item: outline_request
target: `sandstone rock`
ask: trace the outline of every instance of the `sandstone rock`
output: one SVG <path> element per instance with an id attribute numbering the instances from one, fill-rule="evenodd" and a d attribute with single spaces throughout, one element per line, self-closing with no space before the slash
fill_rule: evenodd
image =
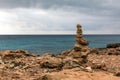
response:
<path id="1" fill-rule="evenodd" d="M 81 58 L 81 52 L 73 50 L 66 56 L 69 56 L 75 58 Z"/>
<path id="2" fill-rule="evenodd" d="M 81 51 L 82 46 L 79 44 L 75 44 L 74 46 L 74 50 L 77 51 Z"/>
<path id="3" fill-rule="evenodd" d="M 3 54 L 1 53 L 2 55 L 0 57 L 1 57 L 1 61 L 0 61 L 1 63 L 0 63 L 0 80 L 13 80 L 14 78 L 15 80 L 19 79 L 19 80 L 80 80 L 80 79 L 83 80 L 83 79 L 87 79 L 87 80 L 96 79 L 97 80 L 98 78 L 102 80 L 109 80 L 109 79 L 112 79 L 112 80 L 119 80 L 119 77 L 116 77 L 116 76 L 119 76 L 119 72 L 120 72 L 120 65 L 119 62 L 120 62 L 120 58 L 119 59 L 120 55 L 118 55 L 116 56 L 116 55 L 108 55 L 108 52 L 116 52 L 116 51 L 119 51 L 120 50 L 119 47 L 116 48 L 103 48 L 103 49 L 97 49 L 97 48 L 93 49 L 93 51 L 91 51 L 92 49 L 88 49 L 84 51 L 83 49 L 80 51 L 71 50 L 69 51 L 70 50 L 63 52 L 64 53 L 57 56 L 58 55 L 46 54 L 44 55 L 43 56 L 41 55 L 41 56 L 36 56 L 36 55 L 33 56 L 30 55 L 30 56 L 26 56 L 26 53 L 23 52 L 23 53 L 21 51 L 19 52 L 19 51 L 6 51 L 6 55 L 4 54 L 4 57 Z M 10 59 L 6 59 L 7 57 L 5 57 L 5 56 L 9 54 L 12 54 L 12 55 L 15 54 L 15 55 L 18 55 L 18 54 L 23 55 L 22 56 L 18 58 L 19 57 L 13 56 L 13 58 L 9 56 L 8 58 Z M 92 54 L 85 54 L 85 52 L 88 53 L 88 52 Z M 61 55 L 61 56 L 65 56 L 62 58 L 61 57 L 57 57 Z M 117 73 L 115 74 L 116 76 L 113 76 L 113 73 Z M 98 54 L 96 54 L 98 51 L 99 55 Z M 85 58 L 87 61 L 85 61 Z M 116 78 L 113 78 L 113 77 L 116 77 Z M 94 55 L 93 53 L 95 53 Z M 90 72 L 92 72 L 91 74 Z M 111 75 L 108 75 L 111 74 Z M 97 73 L 97 75 L 96 74 Z"/>
<path id="4" fill-rule="evenodd" d="M 16 50 L 12 52 L 15 53 L 25 53 L 26 55 L 27 51 L 21 50 Z"/>
<path id="5" fill-rule="evenodd" d="M 93 54 L 99 54 L 99 50 L 96 48 L 90 48 L 89 50 L 90 52 L 88 53 Z"/>
<path id="6" fill-rule="evenodd" d="M 68 50 L 61 52 L 60 56 L 61 55 L 66 56 L 73 50 Z"/>
<path id="7" fill-rule="evenodd" d="M 50 75 L 43 75 L 38 79 L 36 80 L 53 80 Z"/>
<path id="8" fill-rule="evenodd" d="M 42 61 L 40 64 L 41 68 L 45 68 L 54 69 L 54 68 L 58 69 L 62 69 L 63 65 L 62 60 L 58 58 L 52 57 L 51 57 L 47 59 Z"/>
<path id="9" fill-rule="evenodd" d="M 77 37 L 76 40 L 79 44 L 84 45 L 88 45 L 89 44 L 88 41 L 83 38 L 81 38 Z"/>
<path id="10" fill-rule="evenodd" d="M 93 66 L 92 64 L 92 69 L 98 69 L 105 70 L 106 69 L 106 65 L 104 64 L 94 64 Z"/>
<path id="11" fill-rule="evenodd" d="M 56 79 L 52 79 L 55 80 L 119 80 L 120 78 L 112 75 L 113 74 L 109 74 L 101 71 L 95 72 L 89 73 L 91 72 L 79 71 L 69 70 L 71 69 L 67 70 L 65 70 L 58 72 L 51 73 L 52 77 Z"/>
<path id="12" fill-rule="evenodd" d="M 0 56 L 3 56 L 8 55 L 14 51 L 8 50 L 5 51 L 0 53 Z"/>
<path id="13" fill-rule="evenodd" d="M 88 54 L 88 51 L 84 52 L 80 51 L 82 52 L 78 51 L 75 51 L 73 50 L 66 56 L 69 56 L 75 58 L 75 59 L 80 58 L 86 58 Z"/>
<path id="14" fill-rule="evenodd" d="M 67 69 L 69 69 L 76 68 L 81 66 L 81 64 L 78 60 L 70 58 L 66 58 L 64 61 L 64 67 L 62 68 Z"/>
<path id="15" fill-rule="evenodd" d="M 80 24 L 77 24 L 77 36 L 76 36 L 76 41 L 77 43 L 74 45 L 74 53 L 76 53 L 79 52 L 80 54 L 83 55 L 83 54 L 86 55 L 87 52 L 87 46 L 88 46 L 89 42 L 82 37 L 82 29 L 81 28 L 82 26 Z M 70 52 L 70 54 L 73 53 L 73 52 Z M 85 53 L 85 54 L 84 53 Z"/>
<path id="16" fill-rule="evenodd" d="M 0 56 L 2 56 L 4 58 L 8 59 L 19 58 L 25 56 L 30 56 L 30 55 L 27 51 L 21 50 L 17 50 L 13 51 L 9 50 L 7 50 L 5 51 L 1 53 L 0 52 Z"/>
<path id="17" fill-rule="evenodd" d="M 79 24 L 77 24 L 77 34 L 83 35 L 81 34 L 83 33 L 81 27 L 83 27 Z"/>
<path id="18" fill-rule="evenodd" d="M 43 57 L 55 57 L 55 55 L 51 53 L 46 53 L 41 56 Z"/>

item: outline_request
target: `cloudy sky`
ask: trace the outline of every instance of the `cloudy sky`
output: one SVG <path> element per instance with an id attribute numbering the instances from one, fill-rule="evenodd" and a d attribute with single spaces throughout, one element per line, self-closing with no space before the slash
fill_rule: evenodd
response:
<path id="1" fill-rule="evenodd" d="M 83 26 L 84 34 L 120 34 L 120 0 L 0 0 L 0 34 L 75 34 L 76 26 L 77 23 L 79 23 Z"/>

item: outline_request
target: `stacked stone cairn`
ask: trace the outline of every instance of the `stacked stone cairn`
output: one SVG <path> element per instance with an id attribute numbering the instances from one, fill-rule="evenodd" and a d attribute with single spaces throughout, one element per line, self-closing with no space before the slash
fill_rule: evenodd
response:
<path id="1" fill-rule="evenodd" d="M 76 31 L 77 34 L 75 39 L 76 41 L 76 45 L 75 43 L 74 48 L 72 52 L 70 53 L 76 55 L 80 57 L 85 56 L 87 55 L 89 50 L 88 49 L 89 42 L 88 41 L 84 39 L 82 34 L 83 34 L 82 30 L 82 26 L 79 24 L 77 24 L 77 33 Z"/>
<path id="2" fill-rule="evenodd" d="M 77 42 L 74 46 L 74 50 L 77 51 L 81 51 L 85 52 L 87 50 L 89 43 L 88 41 L 84 39 L 82 33 L 83 33 L 82 30 L 82 26 L 79 24 L 77 24 L 77 30 L 76 34 L 77 32 L 76 38 L 76 42 Z"/>

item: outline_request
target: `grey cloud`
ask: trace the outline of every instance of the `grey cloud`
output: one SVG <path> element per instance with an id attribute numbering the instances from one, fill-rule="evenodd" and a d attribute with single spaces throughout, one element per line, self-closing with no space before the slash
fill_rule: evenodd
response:
<path id="1" fill-rule="evenodd" d="M 87 6 L 91 6 L 89 5 L 94 6 L 90 4 L 93 4 L 97 2 L 94 0 L 91 1 L 87 0 L 82 1 L 76 0 L 77 1 L 73 0 L 50 0 L 52 1 L 48 0 L 0 0 L 0 7 L 5 8 L 13 8 L 20 7 L 29 8 L 30 7 L 37 8 L 41 7 L 46 8 L 56 7 L 69 6 L 78 6 L 76 7 L 82 6 L 80 7 L 85 6 L 83 7 Z M 95 5 L 97 5 L 96 3 Z M 89 4 L 86 4 L 87 3 Z"/>
<path id="2" fill-rule="evenodd" d="M 18 21 L 14 22 L 14 20 L 11 25 L 12 26 L 18 24 L 19 21 L 21 25 L 20 24 L 19 31 L 20 29 L 22 33 L 23 30 L 28 30 L 28 32 L 33 30 L 32 34 L 33 33 L 35 33 L 37 31 L 75 31 L 75 30 L 74 26 L 78 23 L 80 23 L 83 25 L 83 29 L 86 30 L 86 33 L 102 33 L 103 30 L 103 33 L 110 33 L 110 31 L 113 33 L 120 33 L 118 30 L 120 29 L 119 24 L 120 26 L 120 21 L 119 17 L 120 11 L 120 0 L 0 0 L 0 11 L 6 10 L 8 15 L 9 14 L 12 15 L 16 15 Z M 8 19 L 9 18 L 6 18 L 6 22 Z M 43 13 L 41 13 L 42 11 L 40 10 L 43 10 Z M 108 32 L 106 31 L 109 29 L 110 29 Z M 44 14 L 45 11 L 45 16 Z M 2 25 L 4 25 L 3 23 Z M 22 28 L 24 29 L 21 29 Z"/>
<path id="3" fill-rule="evenodd" d="M 82 8 L 80 7 L 89 8 L 95 9 L 98 8 L 105 8 L 101 6 L 103 6 L 107 5 L 105 4 L 110 2 L 110 0 L 0 0 L 0 7 L 3 8 L 15 8 L 19 7 L 26 8 L 32 8 L 30 7 L 37 8 L 48 8 L 55 7 L 59 8 L 65 6 L 75 7 Z M 120 2 L 119 0 L 116 2 Z M 103 5 L 104 3 L 105 5 Z M 114 5 L 114 2 L 113 3 Z"/>
<path id="4" fill-rule="evenodd" d="M 40 9 L 38 8 L 47 9 L 59 9 L 68 10 L 69 12 L 72 11 L 83 13 L 96 16 L 115 16 L 120 14 L 120 9 L 116 7 L 118 6 L 115 5 L 120 5 L 117 3 L 120 3 L 120 0 L 0 0 L 0 8 L 5 8 L 3 9 L 8 8 L 36 8 Z"/>

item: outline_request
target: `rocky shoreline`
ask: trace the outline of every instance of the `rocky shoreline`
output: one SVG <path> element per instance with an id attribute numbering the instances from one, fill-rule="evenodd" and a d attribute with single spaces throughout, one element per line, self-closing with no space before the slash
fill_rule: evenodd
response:
<path id="1" fill-rule="evenodd" d="M 49 53 L 48 53 L 41 55 L 33 54 L 23 50 L 16 50 L 14 51 L 8 50 L 1 52 L 0 53 L 0 80 L 120 80 L 120 46 L 119 46 L 115 48 L 90 48 L 88 49 L 89 51 L 88 55 L 82 56 L 82 58 L 79 54 L 73 53 L 71 55 L 72 50 L 63 51 L 61 54 L 56 55 Z"/>
<path id="2" fill-rule="evenodd" d="M 113 44 L 108 44 L 106 48 L 88 48 L 89 42 L 85 39 L 83 38 L 82 31 L 82 26 L 79 24 L 77 24 L 77 29 L 76 34 L 77 32 L 76 38 L 76 42 L 72 50 L 67 50 L 57 55 L 51 54 L 53 53 L 48 53 L 41 55 L 33 54 L 23 50 L 16 50 L 14 51 L 8 50 L 1 52 L 0 53 L 0 80 L 120 80 L 120 45 L 119 43 Z"/>

